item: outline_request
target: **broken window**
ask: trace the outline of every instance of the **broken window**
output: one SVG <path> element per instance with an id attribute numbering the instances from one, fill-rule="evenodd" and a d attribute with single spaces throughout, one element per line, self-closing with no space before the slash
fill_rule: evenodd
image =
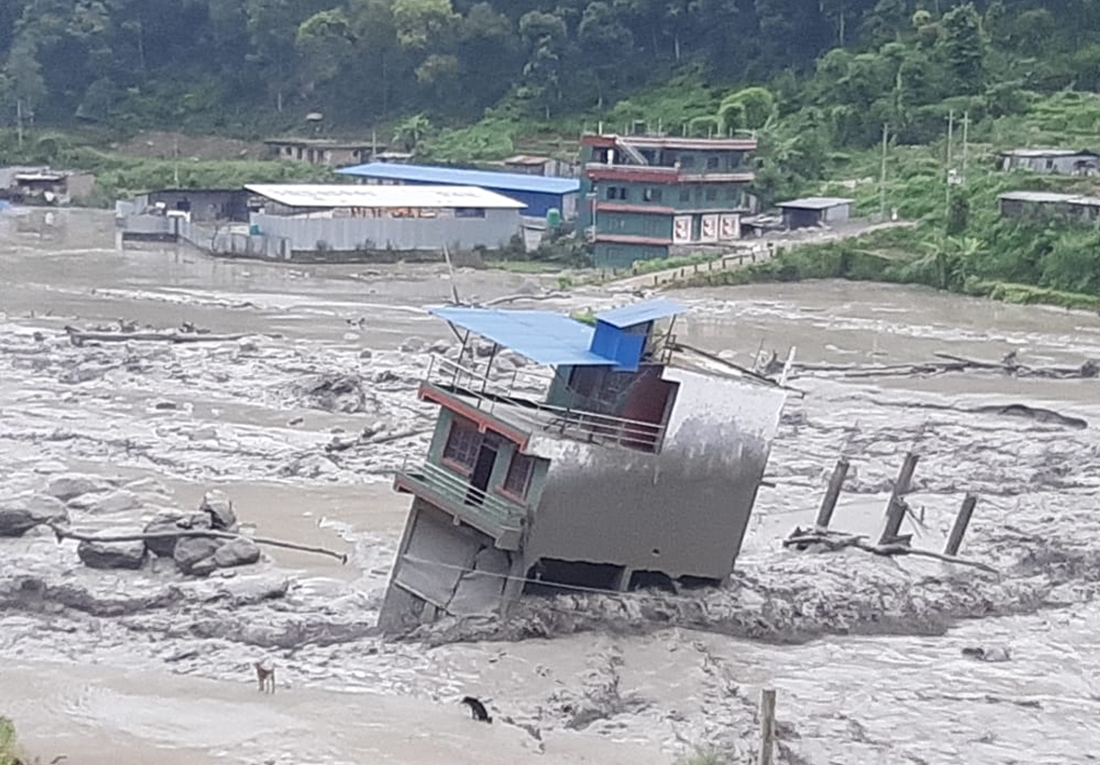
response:
<path id="1" fill-rule="evenodd" d="M 470 421 L 457 419 L 453 421 L 443 453 L 443 459 L 472 471 L 475 464 L 481 440 L 481 436 L 476 426 Z"/>
<path id="2" fill-rule="evenodd" d="M 530 478 L 534 468 L 534 458 L 517 452 L 513 456 L 502 487 L 503 491 L 520 498 L 525 498 L 529 485 Z"/>
<path id="3" fill-rule="evenodd" d="M 662 190 L 658 188 L 647 188 L 643 193 L 643 200 L 649 202 L 660 202 L 662 199 Z"/>
<path id="4" fill-rule="evenodd" d="M 706 165 L 708 170 L 718 169 L 719 165 L 719 157 L 713 156 L 707 158 Z"/>

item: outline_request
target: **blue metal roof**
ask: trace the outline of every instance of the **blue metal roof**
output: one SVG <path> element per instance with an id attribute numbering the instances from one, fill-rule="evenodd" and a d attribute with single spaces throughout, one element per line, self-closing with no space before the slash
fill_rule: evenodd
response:
<path id="1" fill-rule="evenodd" d="M 430 313 L 520 354 L 537 363 L 552 366 L 563 365 L 592 366 L 612 364 L 614 360 L 592 353 L 590 349 L 594 328 L 561 314 L 543 311 L 505 310 L 447 307 L 431 309 Z"/>
<path id="2" fill-rule="evenodd" d="M 465 185 L 507 191 L 523 191 L 559 195 L 579 192 L 579 183 L 577 179 L 547 177 L 524 174 L 462 169 L 443 167 L 384 163 L 378 162 L 342 168 L 335 172 L 342 174 L 367 178 L 383 179 L 423 183 Z"/>
<path id="3" fill-rule="evenodd" d="M 624 306 L 597 314 L 595 319 L 621 329 L 666 318 L 685 312 L 686 308 L 672 301 L 660 299 Z"/>

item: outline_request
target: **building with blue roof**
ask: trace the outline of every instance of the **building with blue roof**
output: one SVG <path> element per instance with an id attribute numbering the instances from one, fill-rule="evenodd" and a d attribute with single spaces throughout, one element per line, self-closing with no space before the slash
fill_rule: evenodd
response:
<path id="1" fill-rule="evenodd" d="M 523 215 L 545 218 L 551 209 L 556 209 L 567 221 L 577 215 L 577 198 L 580 188 L 580 180 L 538 176 L 527 174 L 465 169 L 447 167 L 373 162 L 339 169 L 337 173 L 354 177 L 369 184 L 434 185 L 474 186 L 499 193 L 526 205 Z"/>
<path id="2" fill-rule="evenodd" d="M 406 464 L 395 478 L 395 489 L 413 498 L 380 618 L 382 630 L 398 630 L 445 614 L 460 617 L 501 614 L 524 593 L 547 587 L 577 587 L 613 591 L 686 583 L 717 583 L 729 576 L 741 546 L 786 395 L 782 388 L 719 368 L 674 340 L 683 305 L 656 299 L 597 313 L 590 324 L 556 312 L 443 307 L 430 310 L 463 340 L 458 353 L 432 357 L 418 396 L 441 407 L 427 454 Z"/>

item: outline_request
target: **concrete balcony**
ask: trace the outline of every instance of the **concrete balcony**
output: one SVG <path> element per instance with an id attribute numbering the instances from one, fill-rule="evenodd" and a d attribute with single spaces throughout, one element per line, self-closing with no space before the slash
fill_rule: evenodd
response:
<path id="1" fill-rule="evenodd" d="M 519 548 L 523 524 L 527 511 L 524 505 L 507 499 L 503 496 L 474 487 L 465 477 L 429 462 L 411 462 L 407 460 L 395 478 L 394 486 L 397 491 L 413 494 L 455 517 L 456 521 L 462 521 L 493 538 L 497 549 L 514 550 Z"/>

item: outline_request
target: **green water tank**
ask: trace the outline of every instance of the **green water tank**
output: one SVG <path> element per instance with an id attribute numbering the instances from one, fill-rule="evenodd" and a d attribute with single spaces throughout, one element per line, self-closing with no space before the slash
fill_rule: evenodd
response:
<path id="1" fill-rule="evenodd" d="M 555 229 L 560 227 L 562 221 L 560 209 L 554 208 L 550 208 L 547 212 L 546 219 L 547 227 L 550 229 Z"/>
<path id="2" fill-rule="evenodd" d="M 249 231 L 250 235 L 257 236 L 255 235 L 260 235 L 260 226 L 254 223 L 250 224 Z"/>

